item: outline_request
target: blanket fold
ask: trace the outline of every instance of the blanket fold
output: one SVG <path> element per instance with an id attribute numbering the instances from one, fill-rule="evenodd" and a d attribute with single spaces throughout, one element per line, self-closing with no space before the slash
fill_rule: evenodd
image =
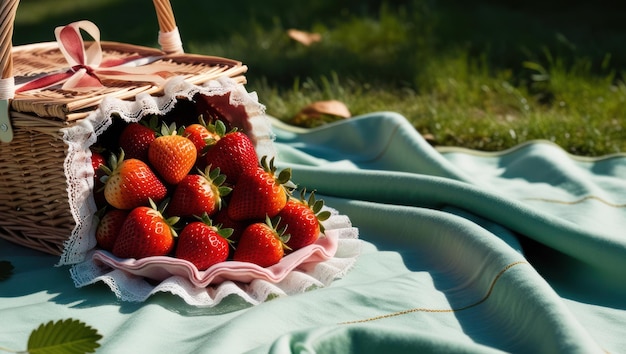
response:
<path id="1" fill-rule="evenodd" d="M 434 208 L 454 206 L 491 220 L 525 236 L 598 267 L 623 269 L 626 265 L 626 239 L 623 232 L 626 228 L 626 201 L 623 195 L 626 188 L 626 168 L 623 154 L 598 159 L 578 158 L 569 155 L 553 144 L 542 142 L 522 145 L 508 151 L 497 153 L 482 153 L 461 149 L 443 149 L 439 151 L 429 145 L 410 125 L 405 118 L 393 112 L 360 117 L 355 120 L 310 131 L 298 131 L 278 123 L 279 154 L 287 156 L 298 182 L 321 193 L 339 197 Z M 316 159 L 301 159 L 294 150 L 314 155 Z"/>

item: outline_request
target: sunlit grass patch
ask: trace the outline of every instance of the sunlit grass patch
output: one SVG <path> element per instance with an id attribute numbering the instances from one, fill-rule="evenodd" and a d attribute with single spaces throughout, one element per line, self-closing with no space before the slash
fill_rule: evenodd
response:
<path id="1" fill-rule="evenodd" d="M 425 0 L 367 1 L 348 0 L 340 2 L 325 0 L 305 3 L 271 0 L 261 3 L 244 0 L 233 6 L 228 3 L 181 1 L 172 2 L 186 52 L 239 59 L 248 66 L 248 89 L 257 92 L 268 113 L 288 122 L 305 106 L 315 101 L 336 100 L 344 102 L 353 115 L 382 111 L 394 111 L 402 114 L 434 145 L 454 145 L 483 150 L 501 150 L 529 140 L 542 139 L 553 141 L 572 153 L 584 155 L 600 155 L 626 151 L 626 88 L 624 81 L 626 70 L 626 23 L 617 21 L 619 10 L 579 0 L 569 1 L 567 5 L 530 0 L 514 5 L 484 0 L 435 2 Z M 20 5 L 14 38 L 19 42 L 52 38 L 54 26 L 86 18 L 94 21 L 102 30 L 103 39 L 152 46 L 156 45 L 156 20 L 149 3 L 141 1 L 100 0 L 58 1 L 33 0 Z M 292 28 L 320 35 L 320 40 L 307 46 L 290 38 L 287 33 Z"/>

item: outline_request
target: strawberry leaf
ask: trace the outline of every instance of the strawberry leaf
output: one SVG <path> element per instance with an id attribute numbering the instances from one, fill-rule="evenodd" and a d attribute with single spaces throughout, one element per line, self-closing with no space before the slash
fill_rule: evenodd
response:
<path id="1" fill-rule="evenodd" d="M 283 184 L 283 185 L 290 181 L 292 174 L 291 168 L 286 168 L 280 172 L 277 179 L 278 183 Z"/>
<path id="2" fill-rule="evenodd" d="M 218 118 L 215 123 L 215 132 L 219 135 L 217 136 L 223 137 L 226 133 L 226 127 L 224 123 L 220 120 Z"/>
<path id="3" fill-rule="evenodd" d="M 77 320 L 73 319 L 68 319 L 55 322 L 51 321 L 45 324 L 42 324 L 30 334 L 27 346 L 28 352 L 32 354 L 51 353 L 92 353 L 101 345 L 97 342 L 103 337 L 96 330 Z"/>
<path id="4" fill-rule="evenodd" d="M 14 267 L 11 262 L 7 261 L 0 261 L 0 281 L 6 280 L 7 279 L 11 277 L 13 273 Z"/>
<path id="5" fill-rule="evenodd" d="M 287 233 L 288 234 L 285 233 L 289 225 L 285 225 L 281 228 L 279 228 L 280 222 L 281 224 L 281 220 L 280 216 L 277 217 L 273 220 L 266 215 L 266 218 L 265 223 L 271 228 L 275 230 L 278 237 L 283 244 L 284 249 L 292 250 L 285 244 L 288 242 L 291 237 L 291 235 Z"/>
<path id="6" fill-rule="evenodd" d="M 315 200 L 313 204 L 313 205 L 310 206 L 312 211 L 316 214 L 320 212 L 322 209 L 324 205 L 324 201 L 322 200 Z"/>
<path id="7" fill-rule="evenodd" d="M 201 113 L 198 117 L 198 123 L 203 126 L 206 127 L 208 127 L 208 125 L 202 114 Z"/>
<path id="8" fill-rule="evenodd" d="M 222 237 L 228 240 L 230 244 L 230 240 L 227 239 L 233 234 L 234 230 L 235 229 L 229 228 L 222 228 L 218 227 L 218 229 L 217 233 Z"/>
<path id="9" fill-rule="evenodd" d="M 218 189 L 220 196 L 225 196 L 229 194 L 232 190 L 232 188 L 225 186 L 219 186 Z"/>
<path id="10" fill-rule="evenodd" d="M 326 211 L 321 212 L 318 214 L 317 215 L 318 220 L 320 221 L 324 221 L 330 218 L 331 214 L 331 212 L 326 210 Z"/>
<path id="11" fill-rule="evenodd" d="M 153 114 L 148 119 L 147 117 L 143 118 L 140 122 L 140 124 L 149 128 L 157 133 L 159 130 L 159 118 L 158 116 Z"/>

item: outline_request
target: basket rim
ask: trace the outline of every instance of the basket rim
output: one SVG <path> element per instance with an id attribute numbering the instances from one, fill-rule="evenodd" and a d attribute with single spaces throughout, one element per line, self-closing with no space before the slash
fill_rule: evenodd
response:
<path id="1" fill-rule="evenodd" d="M 11 108 L 17 112 L 34 113 L 42 117 L 56 118 L 66 121 L 72 121 L 86 117 L 102 100 L 106 96 L 112 95 L 124 99 L 129 99 L 142 92 L 146 92 L 150 94 L 159 94 L 162 90 L 162 86 L 148 82 L 133 82 L 130 89 L 123 89 L 112 87 L 105 87 L 100 90 L 94 90 L 89 95 L 83 96 L 78 95 L 74 92 L 51 89 L 38 90 L 18 93 L 11 102 Z M 241 61 L 217 56 L 185 53 L 167 53 L 161 50 L 145 46 L 127 43 L 111 41 L 101 41 L 100 45 L 104 53 L 135 54 L 146 57 L 158 57 L 159 61 L 170 62 L 174 65 L 182 65 L 199 69 L 191 72 L 182 74 L 186 80 L 193 84 L 201 84 L 221 76 L 228 76 L 241 83 L 246 83 L 244 75 L 247 71 L 247 67 Z M 17 59 L 21 56 L 27 57 L 32 52 L 60 54 L 60 50 L 57 42 L 40 42 L 13 47 L 13 56 Z M 47 74 L 56 70 L 68 69 L 68 66 L 43 69 L 39 72 L 25 73 L 19 71 L 17 61 L 14 67 L 14 80 L 21 80 Z M 88 41 L 86 45 L 93 43 Z M 46 93 L 52 94 L 47 97 Z"/>
<path id="2" fill-rule="evenodd" d="M 135 44 L 113 41 L 99 41 L 103 51 L 118 51 L 122 52 L 152 55 L 158 55 L 166 58 L 177 59 L 183 61 L 192 61 L 201 62 L 207 64 L 211 64 L 237 66 L 243 65 L 242 61 L 218 56 L 188 53 L 167 53 L 161 50 L 151 47 Z M 19 45 L 12 48 L 13 54 L 18 53 L 36 50 L 59 50 L 57 41 L 50 41 L 48 42 L 42 42 Z M 91 41 L 85 41 L 85 44 L 91 44 Z"/>

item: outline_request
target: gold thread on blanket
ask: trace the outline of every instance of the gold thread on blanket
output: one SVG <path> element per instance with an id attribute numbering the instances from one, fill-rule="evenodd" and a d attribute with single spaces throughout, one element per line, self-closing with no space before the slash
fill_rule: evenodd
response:
<path id="1" fill-rule="evenodd" d="M 487 300 L 492 293 L 496 283 L 503 274 L 512 267 L 522 264 L 529 264 L 525 261 L 518 261 L 508 265 L 497 274 L 492 281 L 488 290 L 484 297 L 473 303 L 458 308 L 444 309 L 418 308 L 414 308 L 382 315 L 359 320 L 340 322 L 341 325 L 362 323 L 395 317 L 417 312 L 444 313 L 459 312 L 479 305 Z"/>
<path id="2" fill-rule="evenodd" d="M 568 205 L 572 205 L 581 203 L 591 199 L 598 201 L 611 207 L 618 208 L 625 208 L 626 204 L 618 204 L 607 201 L 599 197 L 592 195 L 588 195 L 590 196 L 585 196 L 577 200 L 571 201 L 565 201 L 553 199 L 541 198 L 524 198 L 524 200 L 530 200 L 541 201 L 551 203 L 563 204 Z"/>

